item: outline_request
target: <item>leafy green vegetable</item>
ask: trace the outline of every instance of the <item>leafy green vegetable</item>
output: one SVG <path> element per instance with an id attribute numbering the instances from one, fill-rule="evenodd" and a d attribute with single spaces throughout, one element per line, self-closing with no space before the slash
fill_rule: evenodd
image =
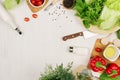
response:
<path id="1" fill-rule="evenodd" d="M 76 16 L 81 17 L 79 18 L 83 19 L 83 23 L 87 29 L 88 28 L 89 28 L 91 24 L 94 25 L 98 25 L 101 23 L 99 21 L 101 20 L 98 20 L 99 17 L 103 8 L 103 6 L 106 0 L 76 0 L 76 2 L 73 8 L 73 9 L 77 11 Z"/>
<path id="2" fill-rule="evenodd" d="M 120 24 L 120 0 L 107 0 L 105 3 L 103 10 L 101 14 L 100 19 L 105 20 L 100 24 L 100 28 L 106 30 L 110 29 L 116 26 L 116 25 L 119 26 Z"/>
<path id="3" fill-rule="evenodd" d="M 48 66 L 47 70 L 42 74 L 41 75 L 40 79 L 38 80 L 74 80 L 75 79 L 74 75 L 73 75 L 71 70 L 70 70 L 72 66 L 72 63 L 70 63 L 66 66 L 68 67 L 65 67 L 64 69 L 63 64 L 55 66 L 57 67 L 53 69 L 52 66 Z"/>
<path id="4" fill-rule="evenodd" d="M 106 4 L 105 5 L 109 8 L 115 10 L 120 11 L 120 0 L 107 0 Z"/>
<path id="5" fill-rule="evenodd" d="M 120 80 L 120 76 L 115 77 L 117 78 L 113 78 L 109 77 L 105 72 L 100 75 L 100 80 Z"/>
<path id="6" fill-rule="evenodd" d="M 104 30 L 108 30 L 116 26 L 118 23 L 117 23 L 119 19 L 120 13 L 120 12 L 112 9 L 110 9 L 106 6 L 105 5 L 100 16 L 100 19 L 104 21 L 100 24 L 100 28 Z"/>
<path id="7" fill-rule="evenodd" d="M 117 38 L 120 39 L 120 29 L 115 33 L 117 34 Z"/>
<path id="8" fill-rule="evenodd" d="M 5 0 L 3 4 L 4 4 L 5 8 L 8 10 L 12 9 L 18 5 L 21 1 L 22 0 Z"/>

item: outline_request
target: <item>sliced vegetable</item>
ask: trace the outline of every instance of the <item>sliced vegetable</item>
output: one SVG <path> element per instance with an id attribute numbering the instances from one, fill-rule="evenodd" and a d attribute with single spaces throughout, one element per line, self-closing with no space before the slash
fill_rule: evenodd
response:
<path id="1" fill-rule="evenodd" d="M 27 17 L 25 17 L 24 20 L 25 22 L 29 22 L 31 20 Z"/>
<path id="2" fill-rule="evenodd" d="M 38 18 L 38 15 L 36 14 L 32 14 L 33 19 L 34 18 Z"/>

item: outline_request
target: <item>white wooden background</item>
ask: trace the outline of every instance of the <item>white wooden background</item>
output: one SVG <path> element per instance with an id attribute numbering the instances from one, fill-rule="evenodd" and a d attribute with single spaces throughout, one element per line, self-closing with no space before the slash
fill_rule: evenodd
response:
<path id="1" fill-rule="evenodd" d="M 71 10 L 66 10 L 66 9 L 62 7 L 61 10 L 56 11 L 62 15 L 58 16 L 54 14 L 50 16 L 49 13 L 53 12 L 58 4 L 57 4 L 48 11 L 41 10 L 41 11 L 37 13 L 39 17 L 36 19 L 31 18 L 32 13 L 28 7 L 25 1 L 23 1 L 19 6 L 14 9 L 10 11 L 9 11 L 11 15 L 15 20 L 18 25 L 19 25 L 21 30 L 23 31 L 23 35 L 20 35 L 11 28 L 6 25 L 1 19 L 0 22 L 0 80 L 38 80 L 40 76 L 41 73 L 44 72 L 46 65 L 50 64 L 51 65 L 56 66 L 54 65 L 64 63 L 65 66 L 68 62 L 74 61 L 73 68 L 73 69 L 82 64 L 87 65 L 89 58 L 90 53 L 93 47 L 95 40 L 104 35 L 99 35 L 95 37 L 88 39 L 85 40 L 83 37 L 79 37 L 71 40 L 65 41 L 67 42 L 62 41 L 62 37 L 68 34 L 83 31 L 85 30 L 81 24 L 80 23 L 77 17 L 74 16 L 74 12 Z M 68 52 L 68 47 L 72 45 L 83 47 L 86 47 L 90 49 L 90 51 L 87 56 L 82 56 L 74 54 Z M 28 22 L 24 22 L 24 17 L 29 17 L 31 20 Z M 65 10 L 65 14 L 62 14 L 62 10 Z M 54 22 L 53 19 L 57 19 Z M 51 2 L 49 1 L 48 5 Z M 83 54 L 85 53 L 80 53 Z"/>

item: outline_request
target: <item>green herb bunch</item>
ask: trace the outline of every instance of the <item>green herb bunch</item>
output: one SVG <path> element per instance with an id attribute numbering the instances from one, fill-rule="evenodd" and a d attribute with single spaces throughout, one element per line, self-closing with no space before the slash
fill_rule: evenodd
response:
<path id="1" fill-rule="evenodd" d="M 38 80 L 74 80 L 75 78 L 75 77 L 72 73 L 71 69 L 72 65 L 72 63 L 70 63 L 66 66 L 68 67 L 63 67 L 63 64 L 55 66 L 57 67 L 55 68 L 51 67 L 53 66 L 48 66 L 46 71 L 42 74 L 41 75 L 40 79 Z"/>
<path id="2" fill-rule="evenodd" d="M 98 19 L 100 16 L 100 14 L 104 6 L 104 3 L 107 1 L 105 0 L 75 0 L 75 4 L 73 8 L 73 9 L 77 11 L 76 16 L 80 17 L 83 21 L 83 25 L 84 24 L 86 28 L 89 28 L 91 24 L 94 25 L 99 25 L 102 21 Z"/>

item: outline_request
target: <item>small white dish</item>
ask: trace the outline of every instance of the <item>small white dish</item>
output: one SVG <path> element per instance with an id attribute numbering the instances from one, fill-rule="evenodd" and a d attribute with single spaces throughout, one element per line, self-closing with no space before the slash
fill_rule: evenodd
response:
<path id="1" fill-rule="evenodd" d="M 110 61 L 112 61 L 112 62 L 118 59 L 119 55 L 120 55 L 120 51 L 119 50 L 115 45 L 111 44 L 109 45 L 105 48 L 105 49 L 103 53 L 103 56 Z"/>

